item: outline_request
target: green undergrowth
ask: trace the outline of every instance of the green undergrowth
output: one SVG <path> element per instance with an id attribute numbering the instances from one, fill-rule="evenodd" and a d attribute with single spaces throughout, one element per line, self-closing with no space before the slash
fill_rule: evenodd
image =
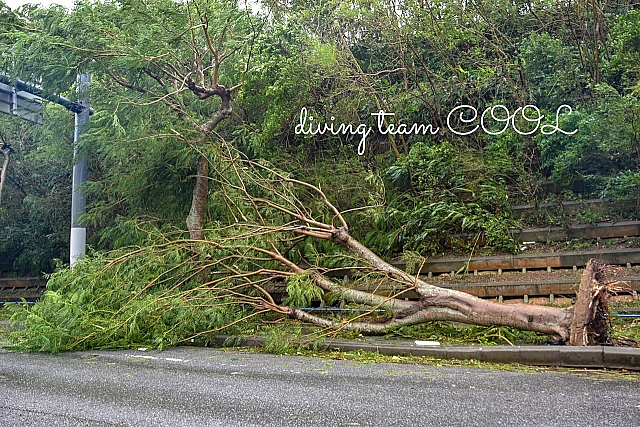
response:
<path id="1" fill-rule="evenodd" d="M 640 345 L 640 318 L 630 318 L 612 317 L 611 322 L 611 338 L 617 340 L 631 344 L 635 343 Z M 609 304 L 610 313 L 613 315 L 629 312 L 640 314 L 640 300 L 632 300 L 630 301 L 621 301 L 613 302 Z"/>
<path id="2" fill-rule="evenodd" d="M 513 328 L 497 326 L 486 327 L 474 325 L 470 325 L 454 324 L 450 322 L 432 322 L 411 326 L 401 327 L 386 335 L 385 338 L 399 338 L 421 340 L 433 340 L 448 344 L 455 344 L 472 343 L 484 345 L 540 345 L 545 340 L 550 338 L 538 334 L 534 332 L 522 331 Z"/>
<path id="3" fill-rule="evenodd" d="M 632 345 L 635 341 L 636 345 L 640 345 L 640 318 L 627 318 L 613 317 L 611 321 L 611 338 Z M 634 305 L 616 306 L 611 309 L 611 313 L 615 314 L 625 308 L 634 307 L 640 308 L 640 304 L 636 301 Z"/>
<path id="4" fill-rule="evenodd" d="M 428 340 L 437 341 L 444 345 L 466 344 L 495 345 L 540 345 L 549 338 L 532 332 L 527 332 L 505 327 L 486 327 L 447 322 L 432 322 L 397 328 L 378 338 L 385 340 Z M 328 330 L 298 323 L 292 320 L 288 320 L 274 324 L 256 324 L 242 332 L 247 335 L 258 336 L 264 338 L 264 351 L 276 354 L 294 354 L 307 348 L 310 344 L 319 349 L 329 339 L 366 339 L 359 331 L 344 332 Z"/>
<path id="5" fill-rule="evenodd" d="M 626 320 L 618 318 L 612 321 L 613 326 L 612 333 L 612 338 L 628 341 L 633 341 L 636 343 L 640 344 L 640 317 L 632 320 Z"/>
<path id="6" fill-rule="evenodd" d="M 9 327 L 8 322 L 11 316 L 11 313 L 5 309 L 4 305 L 0 307 L 0 347 L 8 342 Z"/>

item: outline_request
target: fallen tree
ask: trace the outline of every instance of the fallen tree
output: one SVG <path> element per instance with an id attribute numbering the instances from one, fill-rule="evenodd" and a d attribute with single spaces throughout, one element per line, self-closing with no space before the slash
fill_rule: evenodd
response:
<path id="1" fill-rule="evenodd" d="M 273 245 L 271 249 L 257 249 L 293 274 L 307 274 L 316 286 L 326 292 L 337 294 L 346 300 L 376 308 L 385 308 L 391 312 L 391 316 L 375 321 L 356 321 L 346 322 L 324 319 L 294 307 L 283 307 L 266 300 L 262 302 L 262 307 L 277 311 L 296 319 L 335 329 L 356 330 L 366 333 L 383 333 L 391 328 L 435 320 L 453 321 L 486 326 L 498 325 L 545 334 L 565 341 L 571 336 L 573 345 L 581 345 L 573 337 L 579 335 L 578 329 L 583 329 L 586 319 L 576 319 L 573 314 L 587 310 L 592 317 L 603 310 L 604 306 L 588 309 L 582 306 L 591 302 L 591 298 L 579 300 L 574 308 L 559 308 L 520 304 L 507 305 L 477 298 L 465 293 L 428 284 L 417 275 L 411 275 L 383 260 L 350 235 L 348 225 L 342 213 L 333 206 L 324 192 L 318 187 L 292 179 L 268 169 L 273 176 L 265 179 L 256 173 L 246 175 L 245 180 L 253 182 L 266 189 L 272 197 L 268 200 L 250 194 L 245 188 L 236 187 L 248 203 L 259 210 L 260 205 L 267 206 L 290 217 L 292 221 L 285 226 L 287 232 L 301 236 L 330 241 L 346 250 L 356 262 L 361 270 L 382 275 L 399 289 L 395 295 L 384 296 L 352 289 L 330 279 L 319 269 L 312 267 L 303 268 L 291 261 Z M 290 197 L 291 187 L 299 187 L 321 200 L 333 223 L 326 223 L 314 218 L 306 207 L 301 206 L 298 197 Z M 581 293 L 591 295 L 591 290 L 586 284 L 593 286 L 594 278 L 602 268 L 597 262 L 590 262 L 586 270 Z M 402 295 L 408 290 L 414 290 L 421 298 L 417 301 L 405 301 Z M 245 161 L 242 170 L 246 172 L 266 167 L 250 161 Z M 290 274 L 281 270 L 280 275 Z"/>
<path id="2" fill-rule="evenodd" d="M 324 332 L 353 330 L 368 334 L 381 334 L 402 326 L 434 321 L 451 321 L 484 326 L 505 326 L 547 335 L 574 345 L 598 345 L 606 342 L 606 323 L 595 324 L 593 319 L 602 319 L 607 305 L 593 295 L 603 296 L 601 282 L 602 265 L 592 260 L 587 267 L 575 307 L 561 308 L 523 304 L 503 304 L 435 286 L 386 262 L 350 235 L 345 213 L 338 210 L 319 187 L 291 178 L 266 163 L 249 160 L 222 143 L 220 153 L 210 165 L 217 190 L 213 196 L 226 200 L 230 214 L 235 220 L 220 228 L 206 230 L 204 240 L 185 239 L 180 231 L 172 235 L 146 224 L 136 225 L 148 238 L 137 247 L 124 249 L 108 254 L 95 254 L 74 270 L 64 270 L 52 276 L 46 293 L 36 307 L 17 309 L 16 319 L 26 324 L 27 329 L 16 333 L 13 338 L 33 350 L 57 351 L 82 348 L 154 345 L 161 347 L 223 332 L 232 332 L 247 319 L 271 313 L 324 327 Z M 362 314 L 350 319 L 316 315 L 302 309 L 317 298 L 331 301 L 342 300 L 367 308 Z M 324 241 L 335 247 L 331 258 L 340 260 L 339 267 L 356 270 L 356 278 L 348 282 L 330 277 L 331 268 L 326 266 L 327 255 L 318 250 L 314 259 L 301 255 L 304 244 L 313 247 Z M 282 302 L 276 302 L 268 291 L 269 285 L 285 280 L 288 294 Z M 408 301 L 403 297 L 411 289 L 421 297 L 416 301 Z M 381 285 L 394 289 L 390 294 L 380 294 L 377 290 Z M 369 285 L 370 291 L 357 290 L 358 285 Z"/>

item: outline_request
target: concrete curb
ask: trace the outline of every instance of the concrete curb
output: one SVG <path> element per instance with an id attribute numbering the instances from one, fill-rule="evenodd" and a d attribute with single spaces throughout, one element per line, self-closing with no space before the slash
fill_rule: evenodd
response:
<path id="1" fill-rule="evenodd" d="M 370 351 L 386 355 L 421 356 L 443 359 L 478 360 L 494 363 L 518 363 L 528 365 L 573 367 L 578 368 L 591 368 L 598 369 L 602 368 L 640 370 L 640 348 L 606 347 L 531 346 L 494 346 L 482 347 L 478 346 L 456 347 L 426 347 L 411 345 L 395 345 L 372 343 L 363 343 L 344 341 L 333 341 L 327 345 L 326 349 L 346 351 Z"/>
<path id="2" fill-rule="evenodd" d="M 595 346 L 591 347 L 545 346 L 467 346 L 456 347 L 436 346 L 419 346 L 402 340 L 392 344 L 375 341 L 339 340 L 332 340 L 322 345 L 323 350 L 354 351 L 363 351 L 376 353 L 389 356 L 418 356 L 439 359 L 478 360 L 493 363 L 517 363 L 526 365 L 600 369 L 623 369 L 640 371 L 640 348 Z M 231 342 L 236 345 L 255 347 L 263 347 L 263 339 L 254 337 L 241 339 L 239 343 L 234 337 L 221 336 L 216 339 L 216 345 L 223 346 Z"/>

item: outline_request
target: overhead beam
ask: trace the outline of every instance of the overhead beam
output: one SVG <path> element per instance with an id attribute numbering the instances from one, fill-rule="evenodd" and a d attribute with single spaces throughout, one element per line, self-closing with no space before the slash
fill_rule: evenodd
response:
<path id="1" fill-rule="evenodd" d="M 80 100 L 73 101 L 57 94 L 45 94 L 42 88 L 30 83 L 25 82 L 19 79 L 14 81 L 7 76 L 3 75 L 0 75 L 0 83 L 10 86 L 13 86 L 18 91 L 27 93 L 58 104 L 70 111 L 77 114 L 84 112 L 86 108 Z M 94 110 L 89 107 L 89 115 L 93 114 Z"/>

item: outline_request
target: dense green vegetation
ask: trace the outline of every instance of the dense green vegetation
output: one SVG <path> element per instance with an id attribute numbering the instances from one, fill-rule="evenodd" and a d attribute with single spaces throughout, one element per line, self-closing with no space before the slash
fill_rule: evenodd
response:
<path id="1" fill-rule="evenodd" d="M 554 198 L 582 199 L 604 197 L 627 202 L 621 215 L 636 219 L 640 205 L 640 8 L 618 0 L 536 1 L 393 1 L 264 1 L 260 11 L 245 10 L 243 2 L 212 1 L 124 0 L 77 3 L 75 9 L 24 7 L 16 11 L 0 8 L 0 31 L 3 75 L 41 84 L 45 91 L 73 98 L 77 72 L 91 70 L 91 129 L 83 144 L 90 154 L 88 229 L 91 252 L 82 274 L 65 268 L 54 275 L 45 302 L 25 315 L 38 331 L 52 326 L 52 335 L 32 341 L 32 349 L 58 350 L 83 346 L 123 346 L 136 343 L 173 344 L 198 331 L 218 330 L 248 315 L 251 304 L 212 297 L 200 287 L 210 281 L 202 260 L 231 256 L 238 265 L 223 264 L 230 279 L 223 287 L 234 289 L 244 268 L 258 268 L 260 248 L 277 249 L 292 261 L 330 268 L 356 263 L 332 242 L 291 236 L 282 227 L 291 221 L 277 205 L 304 206 L 303 212 L 328 224 L 339 221 L 310 190 L 295 183 L 275 184 L 281 177 L 307 182 L 321 188 L 349 224 L 351 235 L 388 260 L 409 251 L 425 256 L 441 253 L 459 233 L 470 234 L 472 245 L 483 235 L 494 250 L 515 251 L 509 228 L 516 226 L 541 225 L 554 219 L 542 214 L 517 219 L 510 208 L 515 204 L 539 205 Z M 0 117 L 0 135 L 12 148 L 5 191 L 0 204 L 0 265 L 18 275 L 48 273 L 68 262 L 69 204 L 73 119 L 63 108 L 48 104 L 43 126 L 33 126 L 12 117 Z M 181 241 L 187 237 L 185 221 L 193 208 L 194 175 L 203 175 L 200 159 L 208 159 L 204 228 L 207 242 L 196 248 Z M 222 109 L 224 98 L 206 93 L 220 87 L 232 89 L 231 112 L 211 130 L 202 130 Z M 311 123 L 352 124 L 351 132 L 303 134 Z M 319 291 L 293 279 L 289 296 L 298 302 Z M 402 123 L 429 126 L 425 134 L 381 133 Z M 271 228 L 273 234 L 250 235 L 252 223 Z M 142 259 L 121 261 L 134 246 Z M 239 242 L 248 245 L 245 259 L 238 261 Z M 86 302 L 96 295 L 110 295 L 97 305 Z M 272 201 L 258 207 L 246 195 Z M 274 172 L 260 169 L 259 165 L 273 165 Z M 309 114 L 300 128 L 303 107 Z"/>

